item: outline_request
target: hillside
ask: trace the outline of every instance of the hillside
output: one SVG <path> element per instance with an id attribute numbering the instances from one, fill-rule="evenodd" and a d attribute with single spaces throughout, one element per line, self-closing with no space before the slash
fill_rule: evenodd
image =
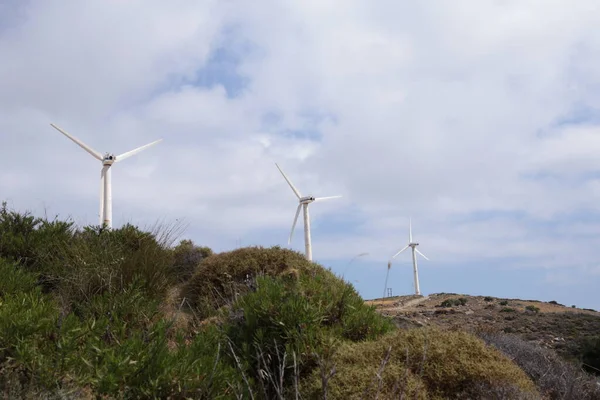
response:
<path id="1" fill-rule="evenodd" d="M 427 299 L 408 297 L 365 302 L 353 286 L 319 264 L 308 261 L 302 254 L 278 247 L 249 247 L 218 253 L 187 240 L 173 241 L 171 227 L 161 227 L 150 233 L 129 224 L 115 230 L 96 226 L 76 227 L 72 222 L 39 218 L 10 210 L 3 204 L 0 213 L 0 397 L 36 399 L 151 398 L 184 399 L 360 399 L 364 398 L 465 399 L 494 398 L 527 399 L 600 399 L 600 389 L 592 376 L 557 358 L 553 352 L 497 330 L 462 329 L 467 317 L 476 322 L 483 311 L 494 311 L 493 301 L 461 300 L 466 304 L 445 308 L 435 304 L 453 297 L 433 296 Z M 535 318 L 520 310 L 510 315 Z M 597 323 L 590 311 L 588 325 Z M 588 352 L 593 356 L 599 345 Z"/>
<path id="2" fill-rule="evenodd" d="M 579 363 L 588 343 L 597 339 L 600 332 L 600 313 L 594 310 L 569 307 L 554 302 L 501 298 L 486 296 L 472 296 L 460 294 L 440 293 L 424 297 L 412 295 L 370 300 L 366 302 L 375 306 L 382 315 L 392 317 L 397 326 L 406 327 L 435 326 L 447 329 L 458 329 L 470 332 L 477 332 L 482 330 L 499 332 L 514 335 L 524 340 L 555 351 L 567 360 Z M 583 366 L 591 372 L 600 372 L 600 360 L 596 359 Z"/>

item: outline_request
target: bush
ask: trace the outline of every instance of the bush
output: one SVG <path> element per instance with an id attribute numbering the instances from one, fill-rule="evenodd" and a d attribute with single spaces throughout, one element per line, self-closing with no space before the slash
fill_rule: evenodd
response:
<path id="1" fill-rule="evenodd" d="M 535 313 L 539 313 L 540 309 L 540 308 L 537 307 L 532 305 L 529 305 L 524 308 L 528 311 L 530 311 Z"/>
<path id="2" fill-rule="evenodd" d="M 214 254 L 210 248 L 197 246 L 190 240 L 182 240 L 173 250 L 174 257 L 173 268 L 173 274 L 177 282 L 185 282 L 190 279 L 198 265 L 202 262 L 202 260 Z"/>
<path id="3" fill-rule="evenodd" d="M 499 305 L 506 306 L 508 305 L 508 301 L 504 300 L 503 300 L 499 302 Z"/>
<path id="4" fill-rule="evenodd" d="M 461 306 L 466 305 L 468 300 L 466 298 L 462 297 L 461 298 L 455 299 L 447 299 L 442 302 L 439 306 L 440 307 L 446 307 Z"/>
<path id="5" fill-rule="evenodd" d="M 171 283 L 170 277 L 173 260 L 173 254 L 166 246 L 158 242 L 152 234 L 141 231 L 130 224 L 121 228 L 112 230 L 88 227 L 76 234 L 70 246 L 55 259 L 59 262 L 48 264 L 43 271 L 47 284 L 56 290 L 65 306 L 78 308 L 83 304 L 87 303 L 96 295 L 120 293 L 136 281 L 147 297 L 162 298 Z"/>
<path id="6" fill-rule="evenodd" d="M 573 365 L 563 360 L 552 351 L 527 342 L 513 335 L 506 335 L 480 331 L 479 335 L 488 343 L 494 346 L 512 359 L 531 377 L 543 395 L 550 399 L 600 399 L 600 388 L 594 378 L 580 370 Z"/>
<path id="7" fill-rule="evenodd" d="M 353 287 L 340 280 L 327 271 L 323 270 L 313 276 L 302 274 L 298 277 L 259 277 L 256 282 L 257 290 L 240 298 L 233 306 L 224 329 L 237 355 L 248 363 L 246 367 L 250 374 L 258 383 L 266 373 L 279 380 L 281 366 L 291 367 L 294 355 L 297 359 L 299 375 L 303 375 L 316 366 L 319 356 L 329 351 L 340 340 L 362 341 L 376 338 L 382 334 L 395 328 L 391 321 L 379 315 L 373 307 L 366 305 L 356 292 Z M 293 375 L 289 374 L 287 379 L 291 379 Z M 283 359 L 287 355 L 287 362 Z"/>
<path id="8" fill-rule="evenodd" d="M 75 232 L 72 222 L 52 221 L 35 217 L 28 213 L 19 213 L 8 209 L 5 201 L 0 208 L 0 257 L 17 262 L 31 270 L 38 271 L 47 259 L 52 257 L 56 252 L 68 245 L 71 241 Z"/>
<path id="9" fill-rule="evenodd" d="M 485 300 L 483 301 L 490 302 L 494 300 L 493 297 L 487 296 L 483 299 Z"/>
<path id="10" fill-rule="evenodd" d="M 300 253 L 275 246 L 271 248 L 253 247 L 237 249 L 233 251 L 217 254 L 203 260 L 190 280 L 182 287 L 181 295 L 199 318 L 204 318 L 214 315 L 217 309 L 225 305 L 231 305 L 236 299 L 244 294 L 256 289 L 256 278 L 261 275 L 272 276 L 281 276 L 288 275 L 295 278 L 301 274 L 307 274 L 311 275 L 322 274 L 323 268 L 310 262 Z"/>
<path id="11" fill-rule="evenodd" d="M 504 307 L 499 311 L 502 312 L 515 312 L 517 311 L 513 308 L 508 307 Z"/>
<path id="12" fill-rule="evenodd" d="M 489 393 L 507 392 L 512 394 L 509 398 L 529 398 L 536 395 L 536 389 L 525 373 L 499 352 L 472 335 L 459 331 L 452 332 L 429 328 L 402 330 L 386 335 L 377 341 L 343 345 L 333 355 L 329 365 L 335 369 L 335 374 L 328 380 L 326 388 L 329 399 L 390 398 L 490 398 Z M 301 390 L 304 398 L 322 398 L 324 382 L 320 369 L 317 368 L 312 374 L 301 382 Z"/>
<path id="13" fill-rule="evenodd" d="M 600 375 L 600 336 L 596 336 L 594 337 L 590 337 L 583 340 L 581 352 L 581 359 L 583 366 L 588 372 Z"/>
<path id="14" fill-rule="evenodd" d="M 36 284 L 36 276 L 9 262 L 0 259 L 0 331 L 0 386 L 4 395 L 10 398 L 35 397 L 64 398 L 70 392 L 78 398 L 86 397 L 81 388 L 86 387 L 99 397 L 124 398 L 172 397 L 185 398 L 227 398 L 232 386 L 242 397 L 247 394 L 237 373 L 224 359 L 224 350 L 221 346 L 222 337 L 214 327 L 208 327 L 195 334 L 193 338 L 173 331 L 171 322 L 162 318 L 157 309 L 158 303 L 145 296 L 140 282 L 135 282 L 119 293 L 96 295 L 80 308 L 81 319 L 72 314 L 61 315 L 57 304 L 49 294 L 43 294 Z"/>

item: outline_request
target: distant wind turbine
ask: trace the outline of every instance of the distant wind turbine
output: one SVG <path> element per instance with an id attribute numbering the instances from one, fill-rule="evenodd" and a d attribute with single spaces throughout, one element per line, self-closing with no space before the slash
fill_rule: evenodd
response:
<path id="1" fill-rule="evenodd" d="M 49 124 L 54 128 L 63 134 L 82 148 L 98 160 L 102 162 L 102 167 L 100 179 L 101 180 L 100 195 L 100 225 L 108 228 L 112 228 L 112 194 L 111 171 L 111 167 L 114 163 L 122 161 L 162 141 L 161 139 L 135 149 L 117 156 L 111 153 L 105 153 L 104 155 L 88 146 L 80 140 L 53 124 Z"/>
<path id="2" fill-rule="evenodd" d="M 320 201 L 337 198 L 341 198 L 342 196 L 319 197 L 309 196 L 303 197 L 296 187 L 292 183 L 284 173 L 277 163 L 274 163 L 298 199 L 299 203 L 295 216 L 288 241 L 288 246 L 291 242 L 297 221 L 301 208 L 303 208 L 304 225 L 305 247 L 306 258 L 312 262 L 311 234 L 310 236 L 310 220 L 308 207 L 310 203 Z"/>
<path id="3" fill-rule="evenodd" d="M 413 269 L 414 277 L 415 295 L 421 295 L 420 291 L 416 253 L 417 253 L 427 260 L 429 260 L 425 255 L 416 248 L 419 244 L 418 242 L 413 242 L 412 233 L 412 222 L 409 218 L 409 241 L 407 245 L 399 251 L 392 257 L 388 263 L 388 268 L 386 276 L 385 286 L 384 291 L 384 298 L 385 296 L 385 292 L 387 289 L 387 282 L 392 261 L 394 259 L 402 252 L 410 247 L 412 249 L 412 253 Z"/>

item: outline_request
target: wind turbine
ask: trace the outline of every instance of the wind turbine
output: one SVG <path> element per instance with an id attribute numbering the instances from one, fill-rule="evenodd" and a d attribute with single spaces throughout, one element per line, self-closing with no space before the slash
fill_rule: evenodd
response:
<path id="1" fill-rule="evenodd" d="M 111 167 L 114 163 L 122 161 L 162 141 L 161 139 L 135 149 L 117 156 L 111 153 L 106 153 L 103 155 L 99 152 L 93 149 L 78 139 L 52 123 L 50 125 L 82 148 L 95 158 L 103 163 L 100 178 L 101 182 L 100 191 L 100 225 L 108 228 L 112 228 L 112 195 L 111 172 Z"/>
<path id="2" fill-rule="evenodd" d="M 302 196 L 301 194 L 284 173 L 277 163 L 275 164 L 287 182 L 298 199 L 299 203 L 295 216 L 288 241 L 288 246 L 291 242 L 294 231 L 301 208 L 303 208 L 304 226 L 305 250 L 306 258 L 312 262 L 311 234 L 310 236 L 310 222 L 308 206 L 313 202 L 343 197 L 341 196 L 320 197 L 308 196 Z"/>
<path id="3" fill-rule="evenodd" d="M 425 255 L 416 248 L 420 244 L 417 242 L 413 242 L 412 233 L 412 223 L 410 218 L 409 220 L 409 241 L 407 245 L 399 251 L 392 257 L 388 263 L 388 269 L 386 277 L 386 282 L 384 292 L 384 298 L 385 296 L 385 291 L 387 288 L 387 280 L 391 266 L 392 260 L 396 258 L 402 252 L 410 247 L 412 251 L 413 271 L 414 275 L 415 295 L 421 295 L 420 291 L 416 253 L 417 253 L 427 260 L 429 260 Z"/>

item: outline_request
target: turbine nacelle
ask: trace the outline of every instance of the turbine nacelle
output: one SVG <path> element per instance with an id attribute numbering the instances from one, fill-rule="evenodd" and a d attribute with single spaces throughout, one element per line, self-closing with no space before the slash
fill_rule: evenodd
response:
<path id="1" fill-rule="evenodd" d="M 300 198 L 299 201 L 300 204 L 309 204 L 315 201 L 317 199 L 313 196 L 305 196 Z"/>
<path id="2" fill-rule="evenodd" d="M 110 166 L 115 162 L 116 162 L 117 157 L 113 154 L 109 153 L 105 153 L 105 154 L 103 157 L 102 162 L 104 166 Z"/>

